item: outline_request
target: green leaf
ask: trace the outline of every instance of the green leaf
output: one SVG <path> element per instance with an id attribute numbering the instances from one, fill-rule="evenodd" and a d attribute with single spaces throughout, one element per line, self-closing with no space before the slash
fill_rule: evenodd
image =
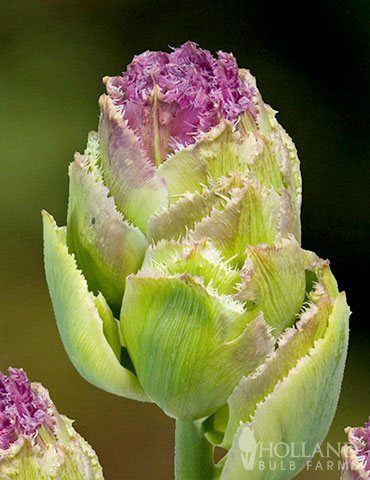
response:
<path id="1" fill-rule="evenodd" d="M 60 335 L 66 350 L 72 362 L 81 375 L 91 383 L 111 393 L 143 401 L 148 400 L 135 375 L 130 371 L 121 366 L 103 331 L 103 322 L 96 307 L 94 295 L 88 291 L 86 280 L 78 269 L 73 255 L 69 255 L 66 243 L 66 228 L 58 228 L 52 217 L 43 211 L 44 229 L 44 252 L 46 276 Z"/>

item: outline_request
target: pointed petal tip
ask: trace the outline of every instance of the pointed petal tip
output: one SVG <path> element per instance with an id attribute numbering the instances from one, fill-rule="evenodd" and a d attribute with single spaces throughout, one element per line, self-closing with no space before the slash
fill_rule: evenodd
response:
<path id="1" fill-rule="evenodd" d="M 102 319 L 95 304 L 95 296 L 90 292 L 85 278 L 82 272 L 78 269 L 74 255 L 69 253 L 63 228 L 58 227 L 52 216 L 45 212 L 44 219 L 44 255 L 46 276 L 60 335 L 70 359 L 82 377 L 94 385 L 114 394 L 147 402 L 147 397 L 134 374 L 121 365 L 104 334 Z"/>
<path id="2" fill-rule="evenodd" d="M 79 152 L 75 152 L 74 157 L 74 162 L 70 165 L 73 165 L 73 163 L 77 166 L 81 168 L 84 168 L 88 159 L 89 158 L 85 155 L 80 154 Z"/>
<path id="3" fill-rule="evenodd" d="M 111 121 L 115 120 L 117 121 L 122 120 L 122 117 L 118 114 L 117 110 L 114 105 L 113 101 L 110 96 L 106 94 L 102 94 L 99 98 L 99 106 L 101 110 L 102 115 L 106 114 L 107 115 L 109 120 Z"/>

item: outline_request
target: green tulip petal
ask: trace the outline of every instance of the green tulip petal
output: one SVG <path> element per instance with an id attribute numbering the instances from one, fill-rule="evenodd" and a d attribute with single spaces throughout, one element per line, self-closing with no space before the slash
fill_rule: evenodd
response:
<path id="1" fill-rule="evenodd" d="M 304 456 L 292 457 L 294 453 L 291 448 L 287 455 L 279 457 L 273 451 L 271 456 L 268 450 L 269 445 L 276 446 L 281 442 L 301 448 L 303 441 L 306 455 L 311 457 L 316 446 L 323 441 L 334 416 L 339 396 L 348 344 L 348 320 L 350 312 L 346 302 L 345 294 L 341 293 L 337 298 L 328 321 L 328 326 L 324 336 L 316 341 L 315 345 L 296 365 L 282 381 L 278 382 L 273 392 L 257 405 L 251 421 L 240 425 L 234 439 L 221 476 L 221 480 L 247 479 L 252 480 L 287 480 L 295 477 L 304 466 L 307 460 Z M 246 470 L 243 463 L 245 452 L 255 448 L 260 441 L 266 450 L 257 449 L 256 462 L 252 470 Z M 270 461 L 277 461 L 279 468 L 273 470 L 268 467 Z M 259 469 L 258 461 L 263 461 L 268 468 L 264 470 Z M 290 460 L 294 461 L 294 470 L 290 468 Z"/>
<path id="2" fill-rule="evenodd" d="M 178 195 L 182 195 L 186 192 L 194 193 L 201 190 L 204 185 L 208 185 L 220 178 L 235 174 L 235 171 L 245 175 L 249 170 L 247 159 L 251 156 L 257 155 L 258 149 L 253 135 L 245 140 L 241 133 L 229 122 L 223 121 L 217 126 L 212 128 L 209 132 L 200 134 L 195 143 L 174 153 L 159 167 L 157 172 L 166 182 L 171 203 L 175 202 Z"/>
<path id="3" fill-rule="evenodd" d="M 200 138 L 198 145 L 198 155 L 207 160 L 208 168 L 210 176 L 215 180 L 221 177 L 227 176 L 235 172 L 239 172 L 246 174 L 249 170 L 248 164 L 246 160 L 252 157 L 256 154 L 256 143 L 253 137 L 245 139 L 233 124 L 224 120 L 216 127 Z"/>
<path id="4" fill-rule="evenodd" d="M 102 320 L 103 324 L 103 332 L 116 357 L 120 362 L 121 358 L 121 346 L 120 335 L 119 322 L 114 318 L 113 314 L 106 301 L 103 295 L 99 292 L 98 296 L 95 299 L 95 305 L 98 311 L 99 315 Z"/>
<path id="5" fill-rule="evenodd" d="M 128 279 L 121 312 L 121 326 L 126 345 L 139 379 L 148 395 L 169 415 L 180 419 L 193 420 L 211 414 L 224 403 L 243 375 L 257 367 L 272 350 L 274 342 L 261 315 L 252 320 L 236 306 L 212 295 L 201 284 L 187 274 L 172 277 L 152 276 L 143 274 L 131 275 Z"/>
<path id="6" fill-rule="evenodd" d="M 254 107 L 251 112 L 247 111 L 241 115 L 241 121 L 246 131 L 250 131 L 256 133 L 259 131 L 266 135 L 271 134 L 272 126 L 268 110 L 270 107 L 263 102 L 261 95 L 258 89 L 255 77 L 251 74 L 249 70 L 241 68 L 239 71 L 239 76 L 245 82 L 254 86 L 254 93 L 252 100 Z"/>
<path id="7" fill-rule="evenodd" d="M 276 111 L 268 105 L 264 103 L 256 85 L 255 79 L 248 70 L 240 69 L 240 74 L 243 79 L 255 85 L 255 93 L 253 100 L 255 111 L 255 118 L 247 112 L 241 116 L 241 123 L 248 135 L 254 134 L 263 146 L 255 158 L 251 157 L 249 163 L 252 171 L 265 186 L 272 185 L 277 191 L 284 185 L 291 192 L 294 203 L 299 213 L 301 203 L 302 183 L 299 161 L 296 148 L 290 137 L 284 129 L 278 122 L 276 118 Z"/>
<path id="8" fill-rule="evenodd" d="M 101 160 L 104 173 L 104 180 L 115 200 L 118 209 L 131 221 L 145 233 L 150 216 L 158 210 L 168 206 L 168 195 L 166 185 L 163 179 L 157 176 L 154 166 L 141 149 L 137 137 L 129 128 L 127 122 L 118 113 L 111 99 L 103 94 L 100 99 L 101 115 L 99 129 L 99 137 L 101 148 Z"/>
<path id="9" fill-rule="evenodd" d="M 333 308 L 333 301 L 326 297 L 322 297 L 317 305 L 313 304 L 302 314 L 295 327 L 287 329 L 279 341 L 277 349 L 266 361 L 258 372 L 243 378 L 228 400 L 229 416 L 226 431 L 221 446 L 228 449 L 231 447 L 232 441 L 241 422 L 245 423 L 251 421 L 257 405 L 265 399 L 274 389 L 277 383 L 285 378 L 301 357 L 307 355 L 314 346 L 316 341 L 324 335 L 327 326 L 328 320 Z"/>
<path id="10" fill-rule="evenodd" d="M 293 234 L 296 239 L 300 244 L 301 238 L 300 208 L 299 210 L 294 202 L 291 191 L 287 189 L 282 189 L 280 192 L 280 216 L 279 229 L 282 236 L 287 236 Z"/>
<path id="11" fill-rule="evenodd" d="M 193 228 L 197 222 L 199 222 L 205 217 L 209 216 L 213 208 L 219 208 L 228 201 L 229 197 L 227 195 L 234 183 L 234 178 L 222 178 L 210 188 L 204 188 L 201 192 L 189 193 L 182 197 L 175 203 L 171 204 L 169 208 L 155 213 L 148 222 L 147 237 L 152 242 L 156 242 L 162 239 L 168 239 L 178 240 L 185 237 L 189 230 Z"/>
<path id="12" fill-rule="evenodd" d="M 256 311 L 263 311 L 267 324 L 271 326 L 275 336 L 279 336 L 282 331 L 293 324 L 301 308 L 306 292 L 306 279 L 304 265 L 304 253 L 293 236 L 279 240 L 273 246 L 262 244 L 255 246 L 247 245 L 247 258 L 241 274 L 243 280 L 235 297 L 239 300 L 253 304 Z"/>
<path id="13" fill-rule="evenodd" d="M 279 162 L 279 156 L 280 152 L 275 138 L 267 137 L 261 135 L 257 137 L 260 145 L 260 153 L 250 158 L 249 164 L 252 172 L 252 176 L 262 183 L 268 188 L 273 188 L 278 191 L 284 188 L 284 180 Z"/>
<path id="14" fill-rule="evenodd" d="M 67 243 L 70 250 L 75 254 L 78 266 L 82 270 L 91 290 L 95 292 L 101 291 L 109 304 L 117 311 L 120 307 L 127 275 L 134 273 L 139 269 L 142 263 L 148 243 L 142 232 L 125 220 L 115 206 L 114 200 L 109 194 L 109 190 L 104 185 L 98 170 L 90 164 L 88 158 L 75 154 L 75 161 L 71 164 L 69 172 L 70 178 L 70 189 L 67 228 Z"/>
<path id="15" fill-rule="evenodd" d="M 103 322 L 96 307 L 94 295 L 88 291 L 87 283 L 82 274 L 78 269 L 73 255 L 69 255 L 66 243 L 66 228 L 58 228 L 52 217 L 43 211 L 44 229 L 44 250 L 46 275 L 59 331 L 66 350 L 72 362 L 80 374 L 91 383 L 111 393 L 143 401 L 148 400 L 137 379 L 132 372 L 122 367 L 103 332 Z"/>
<path id="16" fill-rule="evenodd" d="M 146 252 L 142 266 L 142 270 L 144 271 L 148 269 L 156 268 L 157 265 L 161 264 L 165 264 L 170 261 L 172 258 L 176 260 L 184 251 L 184 242 L 181 243 L 174 240 L 162 240 L 155 244 L 150 244 Z"/>
<path id="17" fill-rule="evenodd" d="M 184 241 L 181 243 L 163 241 L 156 245 L 149 247 L 146 258 L 145 269 L 151 269 L 164 275 L 188 274 L 194 277 L 201 278 L 203 283 L 208 289 L 214 290 L 220 295 L 234 295 L 237 291 L 237 285 L 241 282 L 240 273 L 237 269 L 233 268 L 227 263 L 223 262 L 220 254 L 210 242 L 191 243 Z"/>
<path id="18" fill-rule="evenodd" d="M 223 254 L 226 259 L 233 257 L 233 264 L 243 267 L 246 256 L 246 246 L 262 243 L 273 243 L 279 233 L 280 207 L 279 195 L 275 192 L 255 183 L 247 183 L 243 189 L 235 189 L 231 194 L 231 198 L 223 210 L 214 209 L 209 217 L 196 224 L 191 236 L 195 241 L 204 238 L 209 238 Z"/>
<path id="19" fill-rule="evenodd" d="M 179 196 L 187 192 L 192 193 L 202 190 L 203 185 L 207 184 L 208 172 L 208 165 L 206 161 L 197 155 L 196 147 L 192 145 L 188 147 L 181 149 L 169 156 L 167 160 L 158 167 L 157 171 L 157 175 L 165 181 L 168 192 L 169 200 L 170 204 L 177 202 Z"/>
<path id="20" fill-rule="evenodd" d="M 282 126 L 278 122 L 275 116 L 276 112 L 270 106 L 265 105 L 273 131 L 273 135 L 276 139 L 277 148 L 280 152 L 276 154 L 281 167 L 285 186 L 292 192 L 293 200 L 298 212 L 300 211 L 302 194 L 302 181 L 300 169 L 300 164 L 296 148 L 291 138 Z"/>

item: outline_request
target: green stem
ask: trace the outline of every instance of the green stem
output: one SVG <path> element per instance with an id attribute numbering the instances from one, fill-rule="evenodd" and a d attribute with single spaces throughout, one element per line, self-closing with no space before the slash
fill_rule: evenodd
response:
<path id="1" fill-rule="evenodd" d="M 186 421 L 176 420 L 175 447 L 175 474 L 176 480 L 211 480 L 214 468 L 213 461 L 213 447 L 206 439 L 203 434 L 203 427 L 201 421 Z"/>

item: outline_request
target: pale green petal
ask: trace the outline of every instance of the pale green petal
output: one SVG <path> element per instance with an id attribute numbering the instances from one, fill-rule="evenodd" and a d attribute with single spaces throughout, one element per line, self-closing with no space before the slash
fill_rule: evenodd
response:
<path id="1" fill-rule="evenodd" d="M 295 238 L 291 237 L 282 239 L 274 245 L 261 244 L 247 247 L 247 259 L 241 273 L 243 281 L 236 296 L 237 299 L 246 302 L 250 305 L 254 305 L 255 311 L 263 311 L 266 322 L 273 328 L 273 332 L 276 337 L 287 327 L 292 325 L 301 309 L 306 291 L 306 283 L 303 252 Z"/>
<path id="2" fill-rule="evenodd" d="M 260 155 L 250 159 L 249 164 L 254 174 L 266 185 L 274 185 L 277 190 L 283 185 L 291 192 L 292 197 L 298 216 L 300 211 L 302 190 L 302 182 L 299 161 L 296 148 L 292 140 L 285 130 L 278 122 L 276 118 L 276 111 L 263 102 L 262 98 L 256 84 L 255 79 L 247 69 L 240 69 L 239 73 L 242 78 L 250 84 L 254 84 L 255 88 L 255 93 L 252 99 L 254 106 L 255 115 L 253 117 L 248 111 L 241 116 L 241 123 L 248 135 L 252 134 L 261 141 L 264 146 L 260 151 Z M 272 163 L 269 168 L 268 165 L 271 159 Z"/>
<path id="3" fill-rule="evenodd" d="M 261 314 L 251 321 L 249 316 L 230 303 L 226 305 L 221 299 L 211 295 L 205 288 L 188 274 L 180 276 L 168 277 L 138 274 L 128 277 L 121 313 L 121 326 L 126 345 L 139 379 L 148 395 L 169 415 L 177 418 L 190 420 L 200 418 L 212 413 L 224 403 L 243 375 L 257 367 L 273 347 L 273 341 Z"/>
<path id="4" fill-rule="evenodd" d="M 163 241 L 155 246 L 148 247 L 145 263 L 145 269 L 150 269 L 165 275 L 188 274 L 201 280 L 203 284 L 210 292 L 215 291 L 220 295 L 232 295 L 236 293 L 238 284 L 241 282 L 240 272 L 223 261 L 220 253 L 211 243 L 206 241 L 194 243 L 186 241 L 179 243 L 172 241 Z"/>
<path id="5" fill-rule="evenodd" d="M 246 248 L 248 244 L 253 245 L 261 243 L 273 243 L 279 233 L 280 205 L 279 195 L 274 191 L 255 183 L 246 183 L 245 187 L 231 192 L 231 198 L 226 204 L 224 209 L 213 209 L 211 215 L 196 225 L 190 235 L 195 241 L 204 238 L 209 238 L 222 253 L 226 259 L 233 257 L 233 264 L 242 266 L 246 257 Z"/>
<path id="6" fill-rule="evenodd" d="M 328 322 L 328 327 L 323 337 L 316 341 L 315 346 L 297 364 L 282 381 L 278 382 L 273 391 L 257 405 L 251 421 L 240 425 L 234 439 L 221 476 L 221 480 L 287 480 L 295 477 L 308 460 L 302 456 L 292 457 L 294 453 L 291 448 L 286 456 L 286 447 L 279 442 L 290 445 L 292 443 L 300 447 L 304 441 L 306 455 L 311 457 L 316 446 L 324 440 L 335 413 L 339 396 L 348 344 L 348 326 L 349 310 L 343 292 L 337 298 Z M 245 468 L 248 453 L 256 452 L 251 471 Z M 270 454 L 268 445 L 280 445 L 281 449 Z M 269 468 L 269 461 L 277 461 L 280 468 L 273 470 Z M 264 470 L 259 468 L 259 460 L 268 467 Z M 257 448 L 261 442 L 265 449 Z M 292 470 L 289 461 L 294 461 Z"/>
<path id="7" fill-rule="evenodd" d="M 157 176 L 154 166 L 141 149 L 137 138 L 128 126 L 126 120 L 121 117 L 116 110 L 111 99 L 103 94 L 100 99 L 101 115 L 99 129 L 99 137 L 101 149 L 101 160 L 104 173 L 104 180 L 115 200 L 117 207 L 125 216 L 145 233 L 150 216 L 158 210 L 168 206 L 168 195 L 166 185 L 163 179 Z"/>
<path id="8" fill-rule="evenodd" d="M 326 329 L 329 316 L 333 307 L 333 301 L 324 296 L 317 305 L 311 304 L 309 309 L 305 311 L 295 327 L 287 329 L 279 342 L 278 347 L 258 371 L 247 377 L 243 378 L 228 400 L 229 410 L 229 417 L 225 434 L 222 444 L 223 448 L 230 448 L 233 440 L 241 421 L 245 423 L 251 421 L 257 405 L 272 393 L 277 383 L 285 378 L 301 357 L 307 355 L 318 339 L 322 337 Z"/>
<path id="9" fill-rule="evenodd" d="M 172 155 L 163 163 L 157 168 L 157 175 L 165 181 L 168 192 L 170 205 L 178 200 L 178 196 L 187 192 L 192 193 L 201 191 L 203 187 L 207 182 L 208 174 L 208 165 L 206 160 L 198 156 L 197 152 L 192 144 L 192 146 L 179 150 Z"/>
<path id="10" fill-rule="evenodd" d="M 121 345 L 120 336 L 119 323 L 114 317 L 112 312 L 103 295 L 99 291 L 99 293 L 95 299 L 95 305 L 98 311 L 100 317 L 103 323 L 103 333 L 116 356 L 120 363 L 121 357 Z"/>
<path id="11" fill-rule="evenodd" d="M 209 188 L 204 188 L 201 192 L 189 193 L 179 198 L 176 203 L 172 203 L 169 208 L 155 213 L 150 219 L 148 224 L 147 235 L 148 239 L 153 242 L 157 242 L 162 239 L 168 239 L 178 240 L 185 237 L 192 228 L 205 217 L 209 216 L 213 208 L 221 208 L 229 199 L 228 193 L 234 183 L 234 178 L 224 178 Z"/>
<path id="12" fill-rule="evenodd" d="M 281 189 L 280 194 L 280 216 L 279 229 L 282 236 L 293 234 L 300 244 L 301 235 L 300 212 L 295 203 L 291 190 L 285 189 Z"/>
<path id="13" fill-rule="evenodd" d="M 146 252 L 142 266 L 142 270 L 153 269 L 159 264 L 165 264 L 173 259 L 175 260 L 181 255 L 184 250 L 184 243 L 173 240 L 162 240 L 155 244 L 150 244 Z"/>
<path id="14" fill-rule="evenodd" d="M 75 154 L 75 160 L 70 166 L 69 172 L 70 178 L 70 186 L 67 228 L 67 241 L 69 249 L 75 254 L 78 266 L 82 270 L 91 290 L 95 292 L 101 291 L 110 305 L 119 311 L 122 299 L 126 277 L 131 273 L 135 273 L 141 266 L 148 243 L 142 232 L 124 219 L 121 213 L 117 211 L 113 198 L 109 194 L 108 188 L 104 186 L 99 172 L 94 166 L 89 164 L 88 158 Z"/>
<path id="15" fill-rule="evenodd" d="M 292 193 L 292 197 L 296 206 L 298 212 L 300 212 L 302 193 L 302 181 L 300 169 L 300 164 L 297 153 L 297 150 L 291 138 L 282 126 L 278 122 L 275 116 L 276 112 L 270 106 L 265 105 L 273 131 L 273 135 L 276 139 L 280 153 L 278 156 L 278 160 L 280 164 L 285 184 Z"/>
<path id="16" fill-rule="evenodd" d="M 77 268 L 74 257 L 68 253 L 66 242 L 66 232 L 64 228 L 58 228 L 51 216 L 43 211 L 44 227 L 44 244 L 45 266 L 47 280 L 59 331 L 66 350 L 72 362 L 81 375 L 91 383 L 111 393 L 139 400 L 148 400 L 134 374 L 122 366 L 117 359 L 103 332 L 103 323 L 95 304 L 95 296 L 88 291 L 87 283 L 82 274 Z"/>

